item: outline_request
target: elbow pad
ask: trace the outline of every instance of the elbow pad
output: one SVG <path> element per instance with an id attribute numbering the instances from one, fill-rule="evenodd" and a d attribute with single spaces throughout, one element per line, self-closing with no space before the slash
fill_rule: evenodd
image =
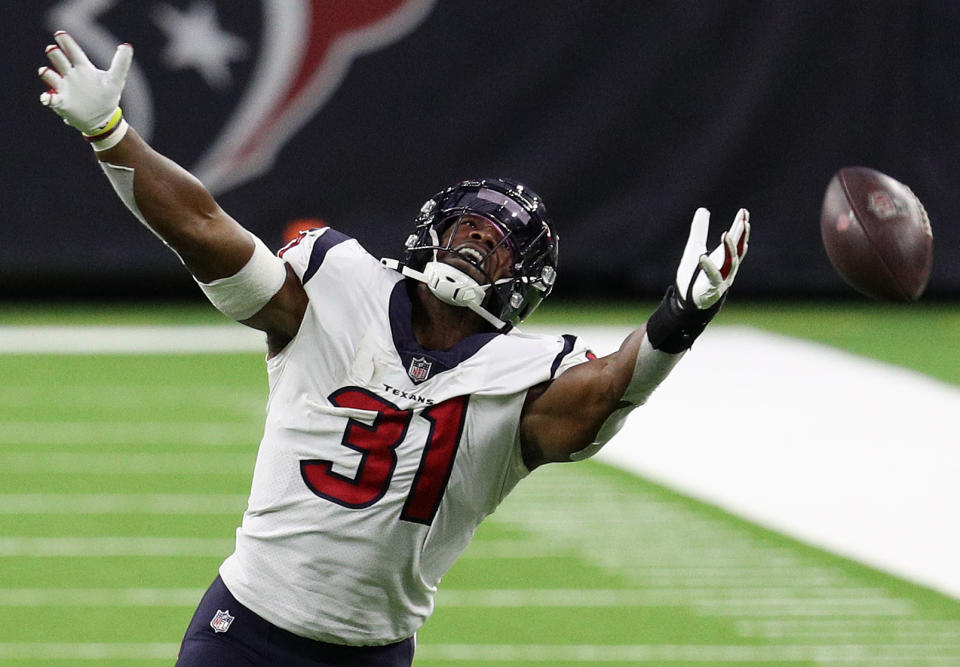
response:
<path id="1" fill-rule="evenodd" d="M 246 320 L 261 310 L 282 287 L 286 279 L 285 263 L 271 252 L 259 238 L 251 234 L 255 246 L 252 256 L 240 271 L 233 275 L 206 283 L 196 281 L 211 303 L 226 316 L 238 321 Z"/>

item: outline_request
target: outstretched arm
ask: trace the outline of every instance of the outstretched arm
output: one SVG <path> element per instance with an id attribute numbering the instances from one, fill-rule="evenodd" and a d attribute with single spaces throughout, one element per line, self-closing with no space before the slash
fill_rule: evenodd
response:
<path id="1" fill-rule="evenodd" d="M 203 185 L 187 171 L 147 145 L 134 129 L 130 128 L 117 146 L 95 153 L 106 169 L 126 168 L 132 182 L 132 204 L 138 217 L 167 244 L 172 248 L 197 280 L 206 283 L 236 274 L 251 258 L 254 248 L 254 238 L 220 207 Z"/>
<path id="2" fill-rule="evenodd" d="M 696 212 L 674 284 L 669 287 L 661 304 L 644 325 L 629 335 L 615 353 L 573 367 L 551 382 L 530 390 L 521 420 L 520 432 L 525 464 L 532 469 L 544 463 L 577 460 L 590 456 L 617 432 L 630 411 L 644 402 L 671 370 L 721 307 L 747 250 L 750 228 L 748 211 L 741 209 L 718 247 L 707 256 L 705 245 L 710 213 L 702 208 Z"/>
<path id="3" fill-rule="evenodd" d="M 51 88 L 41 96 L 41 102 L 55 111 L 66 123 L 80 130 L 92 145 L 111 184 L 129 209 L 177 254 L 213 302 L 229 316 L 268 333 L 271 349 L 281 347 L 296 333 L 306 305 L 306 296 L 292 271 L 267 251 L 261 243 L 221 208 L 203 185 L 185 169 L 153 150 L 124 120 L 118 104 L 132 56 L 132 46 L 125 44 L 118 47 L 108 71 L 96 69 L 70 35 L 62 31 L 55 34 L 56 45 L 48 46 L 46 51 L 51 67 L 40 68 L 40 78 Z"/>

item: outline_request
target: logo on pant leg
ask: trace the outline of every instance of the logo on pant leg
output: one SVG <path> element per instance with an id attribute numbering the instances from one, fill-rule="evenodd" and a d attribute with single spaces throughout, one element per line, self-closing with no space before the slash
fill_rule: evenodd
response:
<path id="1" fill-rule="evenodd" d="M 210 622 L 210 625 L 216 633 L 223 633 L 227 631 L 235 618 L 229 614 L 229 610 L 224 611 L 218 610 Z"/>

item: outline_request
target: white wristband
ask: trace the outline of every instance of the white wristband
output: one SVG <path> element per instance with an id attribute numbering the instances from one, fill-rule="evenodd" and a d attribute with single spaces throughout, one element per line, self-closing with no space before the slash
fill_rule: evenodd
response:
<path id="1" fill-rule="evenodd" d="M 100 152 L 106 150 L 115 146 L 123 139 L 129 128 L 128 124 L 125 119 L 121 119 L 115 129 L 107 134 L 103 139 L 91 139 L 90 143 L 95 152 Z"/>
<path id="2" fill-rule="evenodd" d="M 261 310 L 282 287 L 286 279 L 285 263 L 271 252 L 259 238 L 251 234 L 255 244 L 253 255 L 239 272 L 233 275 L 206 283 L 196 281 L 211 303 L 226 316 L 238 321 L 246 320 Z"/>
<path id="3" fill-rule="evenodd" d="M 633 375 L 621 399 L 634 405 L 642 405 L 665 378 L 684 355 L 687 350 L 677 353 L 670 353 L 655 349 L 650 342 L 648 336 L 644 334 L 638 353 Z"/>

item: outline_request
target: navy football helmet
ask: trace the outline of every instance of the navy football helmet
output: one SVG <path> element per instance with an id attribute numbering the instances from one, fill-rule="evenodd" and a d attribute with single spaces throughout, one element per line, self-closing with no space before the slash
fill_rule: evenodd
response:
<path id="1" fill-rule="evenodd" d="M 499 328 L 517 324 L 530 315 L 550 293 L 557 278 L 558 258 L 558 239 L 542 200 L 534 191 L 515 181 L 497 178 L 463 181 L 436 194 L 424 204 L 415 222 L 416 228 L 407 240 L 404 260 L 405 274 L 427 283 L 438 297 L 446 302 L 469 307 Z M 451 251 L 449 244 L 441 245 L 441 238 L 450 227 L 460 225 L 463 217 L 468 214 L 479 216 L 493 223 L 502 233 L 502 239 L 479 261 L 460 255 L 485 276 L 487 285 L 479 286 L 469 276 L 447 265 L 436 267 L 444 272 L 441 278 L 425 279 L 435 264 L 438 251 Z M 493 282 L 481 266 L 503 244 L 512 252 L 512 274 Z"/>

